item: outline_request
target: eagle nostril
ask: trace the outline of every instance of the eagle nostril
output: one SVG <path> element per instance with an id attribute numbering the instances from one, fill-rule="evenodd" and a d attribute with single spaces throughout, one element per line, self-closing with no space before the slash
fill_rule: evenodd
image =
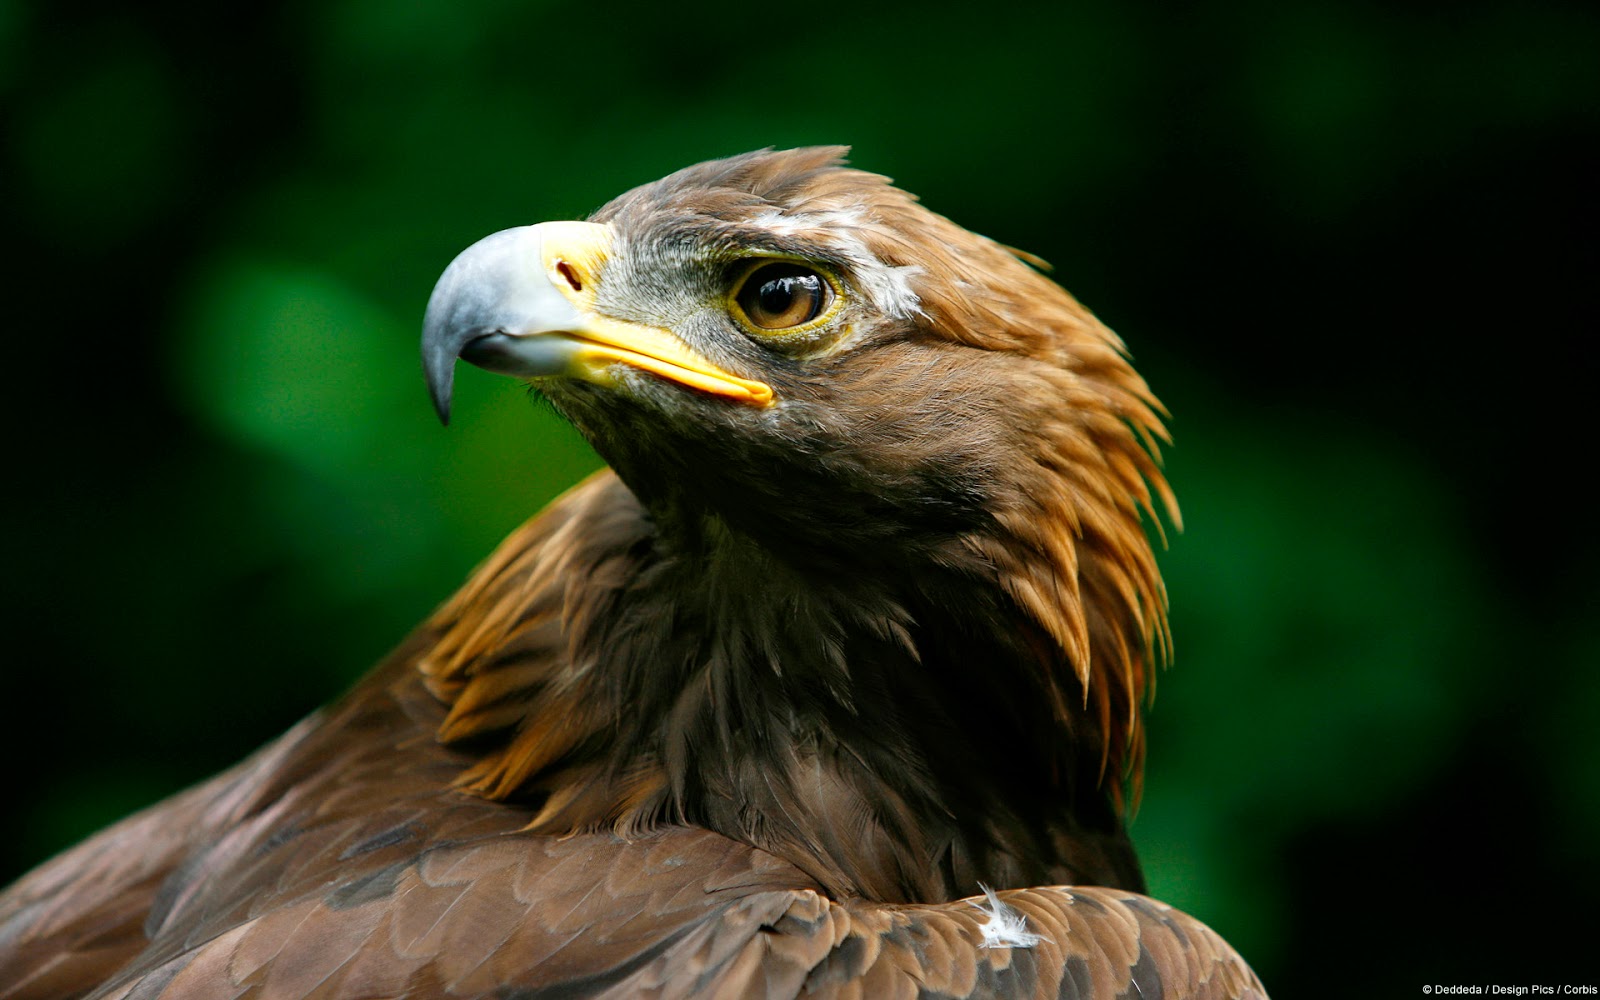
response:
<path id="1" fill-rule="evenodd" d="M 582 281 L 576 268 L 567 261 L 557 261 L 556 269 L 575 292 L 581 292 L 583 288 Z"/>

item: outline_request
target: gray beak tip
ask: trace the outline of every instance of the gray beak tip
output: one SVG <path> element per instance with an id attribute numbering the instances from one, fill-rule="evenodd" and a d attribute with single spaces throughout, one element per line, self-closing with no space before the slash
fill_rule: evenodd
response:
<path id="1" fill-rule="evenodd" d="M 434 407 L 442 423 L 448 426 L 457 358 L 502 374 L 529 375 L 543 372 L 556 348 L 539 339 L 528 339 L 520 351 L 508 347 L 508 338 L 491 336 L 498 333 L 532 334 L 566 328 L 578 317 L 572 306 L 539 268 L 543 229 L 531 225 L 490 234 L 460 253 L 439 277 L 425 310 L 421 347 L 422 367 Z M 483 342 L 476 352 L 470 349 L 475 342 Z"/>
<path id="2" fill-rule="evenodd" d="M 425 378 L 434 408 L 442 424 L 448 427 L 453 391 L 455 354 L 448 343 L 442 343 L 437 339 L 424 340 L 422 360 Z"/>

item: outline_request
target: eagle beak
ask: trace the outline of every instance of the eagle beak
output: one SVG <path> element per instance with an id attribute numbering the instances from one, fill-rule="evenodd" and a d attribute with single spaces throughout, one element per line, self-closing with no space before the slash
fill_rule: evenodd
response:
<path id="1" fill-rule="evenodd" d="M 619 362 L 714 395 L 758 405 L 770 404 L 774 393 L 768 385 L 734 376 L 699 356 L 670 331 L 604 316 L 593 309 L 595 293 L 611 244 L 611 230 L 605 225 L 576 222 L 553 222 L 501 231 L 479 241 L 460 254 L 443 273 L 431 294 L 424 321 L 422 361 L 432 400 L 442 422 L 448 423 L 456 357 L 494 372 L 527 378 L 564 377 L 615 385 L 614 368 Z"/>

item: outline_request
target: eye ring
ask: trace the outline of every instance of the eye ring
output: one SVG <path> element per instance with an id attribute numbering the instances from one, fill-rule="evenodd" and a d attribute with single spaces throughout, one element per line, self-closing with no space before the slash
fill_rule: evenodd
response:
<path id="1" fill-rule="evenodd" d="M 766 259 L 753 265 L 736 286 L 730 298 L 731 311 L 748 329 L 759 335 L 788 334 L 817 327 L 831 317 L 840 299 L 836 285 L 829 276 L 808 264 L 785 259 Z"/>

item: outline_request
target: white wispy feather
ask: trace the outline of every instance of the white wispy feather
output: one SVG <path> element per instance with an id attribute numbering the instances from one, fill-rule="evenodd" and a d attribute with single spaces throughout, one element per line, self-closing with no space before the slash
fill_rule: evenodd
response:
<path id="1" fill-rule="evenodd" d="M 988 906 L 974 901 L 972 905 L 987 915 L 989 920 L 982 926 L 983 940 L 981 948 L 1030 948 L 1042 941 L 1043 937 L 1028 930 L 1025 915 L 1001 901 L 993 890 L 982 883 L 978 883 L 986 898 Z"/>

